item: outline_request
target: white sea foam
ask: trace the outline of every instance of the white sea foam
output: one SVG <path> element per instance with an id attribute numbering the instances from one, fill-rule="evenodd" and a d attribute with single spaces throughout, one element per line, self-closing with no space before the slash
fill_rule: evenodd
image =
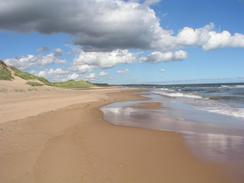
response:
<path id="1" fill-rule="evenodd" d="M 220 88 L 233 88 L 233 86 L 225 85 L 221 85 Z"/>
<path id="2" fill-rule="evenodd" d="M 244 118 L 244 109 L 230 108 L 232 107 L 223 106 L 225 107 L 221 106 L 217 107 L 216 106 L 214 107 L 204 107 L 200 109 L 213 113 L 216 113 L 229 116 L 240 118 Z"/>
<path id="3" fill-rule="evenodd" d="M 229 89 L 234 88 L 244 88 L 244 85 L 222 85 L 219 87 L 224 88 L 231 88 Z"/>
<path id="4" fill-rule="evenodd" d="M 165 88 L 160 88 L 161 91 L 165 91 L 174 92 L 176 90 Z"/>
<path id="5" fill-rule="evenodd" d="M 244 85 L 235 85 L 235 88 L 244 88 Z"/>
<path id="6" fill-rule="evenodd" d="M 191 94 L 187 94 L 178 92 L 176 92 L 173 90 L 165 89 L 161 89 L 161 91 L 153 91 L 153 93 L 163 95 L 168 97 L 179 98 L 177 97 L 186 98 L 191 98 L 198 99 L 202 99 L 202 97 L 198 95 Z"/>
<path id="7" fill-rule="evenodd" d="M 244 109 L 242 108 L 233 108 L 230 106 L 226 104 L 217 103 L 216 101 L 210 100 L 198 100 L 198 102 L 189 100 L 188 102 L 193 102 L 192 104 L 197 106 L 196 109 L 198 109 L 209 112 L 218 114 L 223 115 L 239 118 L 244 118 Z M 209 98 L 204 98 L 198 95 L 186 93 L 183 93 L 169 89 L 165 88 L 163 88 L 159 90 L 154 90 L 153 93 L 169 97 L 176 98 L 182 98 L 201 99 L 207 99 Z M 220 87 L 236 87 L 243 87 L 243 85 L 226 86 L 224 85 Z"/>

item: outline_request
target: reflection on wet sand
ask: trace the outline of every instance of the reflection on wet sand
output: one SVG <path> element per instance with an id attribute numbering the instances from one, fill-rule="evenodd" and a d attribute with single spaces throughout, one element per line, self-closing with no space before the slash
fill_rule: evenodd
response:
<path id="1" fill-rule="evenodd" d="M 244 164 L 244 137 L 240 136 L 232 136 L 221 134 L 210 134 L 202 133 L 204 134 L 189 133 L 185 133 L 184 136 L 188 144 L 192 147 L 193 147 L 193 153 L 194 151 L 196 155 L 205 156 L 203 157 L 208 158 L 211 160 L 217 160 L 223 162 L 228 162 Z"/>
<path id="2" fill-rule="evenodd" d="M 218 161 L 222 163 L 229 163 L 240 166 L 244 168 L 244 129 L 237 126 L 235 128 L 235 123 L 233 123 L 233 128 L 224 125 L 222 126 L 217 123 L 218 125 L 214 123 L 197 122 L 193 121 L 185 120 L 183 116 L 177 116 L 173 117 L 172 113 L 175 112 L 174 110 L 166 107 L 157 109 L 149 109 L 139 108 L 135 106 L 140 105 L 140 101 L 135 102 L 128 102 L 116 103 L 103 107 L 102 110 L 103 111 L 105 120 L 115 125 L 127 126 L 136 127 L 159 130 L 166 131 L 172 131 L 182 133 L 187 143 L 191 148 L 193 153 L 198 157 L 207 159 L 212 161 Z"/>

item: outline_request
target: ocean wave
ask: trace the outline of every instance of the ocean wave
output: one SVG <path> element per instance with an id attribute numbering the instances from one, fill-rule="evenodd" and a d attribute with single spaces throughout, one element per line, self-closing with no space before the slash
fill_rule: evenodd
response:
<path id="1" fill-rule="evenodd" d="M 228 116 L 240 118 L 244 118 L 244 109 L 240 109 L 228 107 L 218 106 L 220 107 L 205 107 L 201 109 L 208 112 L 220 114 Z"/>
<path id="2" fill-rule="evenodd" d="M 175 90 L 167 88 L 160 88 L 161 91 L 165 91 L 174 92 Z"/>
<path id="3" fill-rule="evenodd" d="M 231 95 L 233 96 L 229 95 L 231 96 L 213 96 L 209 97 L 209 99 L 216 100 L 242 100 L 244 97 L 244 96 L 235 95 L 237 96 Z"/>
<path id="4" fill-rule="evenodd" d="M 231 88 L 229 89 L 238 88 L 244 88 L 244 85 L 221 85 L 220 88 Z"/>
<path id="5" fill-rule="evenodd" d="M 244 88 L 244 85 L 235 85 L 235 88 Z"/>
<path id="6" fill-rule="evenodd" d="M 163 91 L 168 91 L 170 90 L 161 89 L 161 91 L 154 91 L 153 93 L 166 96 L 168 97 L 179 98 L 177 97 L 181 98 L 179 97 L 184 98 L 191 98 L 198 99 L 202 99 L 202 97 L 198 95 L 191 94 L 187 94 L 178 92 L 165 92 Z"/>

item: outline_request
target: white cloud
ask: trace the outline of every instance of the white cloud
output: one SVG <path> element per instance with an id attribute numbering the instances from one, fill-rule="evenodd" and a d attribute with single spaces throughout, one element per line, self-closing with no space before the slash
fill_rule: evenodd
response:
<path id="1" fill-rule="evenodd" d="M 63 53 L 62 49 L 58 48 L 56 48 L 54 54 L 55 57 L 61 57 Z"/>
<path id="2" fill-rule="evenodd" d="M 90 65 L 77 62 L 75 62 L 73 68 L 72 66 L 72 70 L 73 70 L 82 74 L 84 73 L 91 72 L 94 68 L 94 66 Z"/>
<path id="3" fill-rule="evenodd" d="M 107 49 L 111 50 L 118 49 L 141 48 L 149 48 L 152 42 L 157 39 L 159 35 L 157 33 L 160 28 L 159 21 L 153 9 L 138 2 L 119 0 L 77 0 L 71 4 L 69 0 L 2 0 L 0 6 L 0 29 L 5 30 L 9 30 L 21 32 L 38 32 L 46 34 L 55 33 L 67 33 L 74 36 L 76 43 L 87 49 Z M 149 4 L 156 1 L 151 0 Z M 58 11 L 54 11 L 54 9 L 58 9 Z"/>
<path id="4" fill-rule="evenodd" d="M 164 72 L 167 71 L 163 68 L 159 70 L 162 72 Z"/>
<path id="5" fill-rule="evenodd" d="M 220 48 L 231 47 L 239 47 L 244 48 L 244 35 L 242 34 L 236 33 L 232 35 L 231 33 L 225 30 L 221 32 L 216 32 L 214 29 L 214 24 L 211 23 L 202 28 L 195 29 L 188 27 L 183 28 L 178 34 L 176 38 L 179 45 L 184 46 L 201 46 L 203 49 L 208 50 Z"/>
<path id="6" fill-rule="evenodd" d="M 101 71 L 99 74 L 99 76 L 103 77 L 108 75 L 108 73 L 104 71 Z"/>
<path id="7" fill-rule="evenodd" d="M 170 52 L 161 52 L 157 51 L 153 52 L 148 55 L 144 56 L 141 56 L 135 53 L 131 53 L 127 50 L 116 50 L 109 52 L 86 52 L 82 50 L 78 53 L 78 56 L 74 59 L 73 69 L 74 71 L 82 73 L 90 72 L 95 68 L 110 68 L 115 66 L 119 64 L 126 64 L 142 62 L 151 62 L 156 63 L 165 61 L 169 61 L 182 60 L 187 58 L 187 54 L 185 51 L 181 50 L 174 51 Z M 120 72 L 124 74 L 124 70 Z"/>
<path id="8" fill-rule="evenodd" d="M 237 34 L 231 35 L 228 31 L 224 31 L 220 33 L 217 33 L 213 31 L 209 32 L 210 39 L 209 37 L 209 39 L 203 46 L 204 49 L 207 50 L 220 48 L 231 47 L 244 47 L 244 35 L 242 34 Z"/>
<path id="9" fill-rule="evenodd" d="M 109 68 L 114 66 L 118 64 L 128 64 L 134 62 L 136 59 L 136 57 L 131 53 L 127 50 L 113 50 L 115 51 L 107 52 L 87 52 L 81 51 L 79 55 L 76 59 L 74 64 L 77 66 L 78 65 L 85 65 L 96 66 L 102 68 Z"/>
<path id="10" fill-rule="evenodd" d="M 70 0 L 2 0 L 0 6 L 0 29 L 21 32 L 38 32 L 46 34 L 55 33 L 66 33 L 74 37 L 75 43 L 81 45 L 84 51 L 94 51 L 91 54 L 99 53 L 96 51 L 106 51 L 105 54 L 114 50 L 129 50 L 130 48 L 164 52 L 179 50 L 189 46 L 199 46 L 206 50 L 227 47 L 244 47 L 244 34 L 236 33 L 232 34 L 226 30 L 220 31 L 214 30 L 214 25 L 210 24 L 200 28 L 185 27 L 177 33 L 165 28 L 160 25 L 160 20 L 150 5 L 158 2 L 160 0 L 147 0 L 143 1 L 133 0 L 128 1 L 120 0 L 80 0 L 70 3 Z M 111 64 L 106 63 L 104 67 L 110 67 Z M 88 57 L 87 53 L 85 52 L 82 55 Z M 57 50 L 56 55 L 62 53 Z M 57 8 L 59 11 L 52 11 Z M 85 58 L 86 61 L 91 58 Z"/>
<path id="11" fill-rule="evenodd" d="M 150 6 L 160 0 L 147 0 L 143 1 L 135 0 L 80 0 L 70 3 L 70 0 L 2 0 L 0 4 L 0 30 L 9 30 L 19 32 L 39 32 L 44 34 L 65 33 L 71 35 L 74 39 L 74 43 L 82 47 L 78 51 L 78 55 L 70 67 L 62 75 L 60 70 L 50 70 L 40 71 L 39 74 L 54 77 L 61 77 L 61 75 L 70 78 L 78 78 L 83 74 L 88 74 L 89 77 L 96 76 L 91 73 L 95 68 L 108 68 L 113 67 L 119 64 L 128 64 L 138 62 L 148 62 L 157 63 L 165 61 L 183 60 L 187 58 L 187 52 L 182 50 L 188 47 L 200 47 L 205 50 L 215 49 L 229 47 L 237 47 L 244 48 L 244 34 L 238 33 L 230 33 L 228 30 L 216 31 L 213 23 L 199 28 L 185 27 L 178 32 L 174 32 L 161 26 L 160 21 L 155 12 Z M 62 49 L 58 48 L 51 53 L 47 54 L 50 50 L 46 47 L 38 49 L 38 55 L 27 55 L 22 57 L 5 59 L 6 63 L 21 69 L 28 69 L 35 66 L 46 66 L 53 63 L 58 64 L 64 63 L 64 60 L 60 59 L 63 53 Z M 141 57 L 129 51 L 133 49 L 143 51 L 147 50 L 148 55 Z M 119 70 L 120 74 L 128 72 L 128 70 Z M 59 11 L 52 11 L 57 8 Z"/>
<path id="12" fill-rule="evenodd" d="M 146 57 L 142 57 L 141 60 L 143 62 L 148 62 L 157 63 L 161 62 L 168 61 L 183 60 L 187 58 L 187 54 L 186 52 L 182 50 L 177 50 L 179 51 L 171 52 L 161 52 L 157 51 L 153 52 L 147 56 Z"/>
<path id="13" fill-rule="evenodd" d="M 63 64 L 65 61 L 62 60 L 57 57 L 56 57 L 54 53 L 49 53 L 51 54 L 43 55 L 28 55 L 20 57 L 4 59 L 5 62 L 9 65 L 14 66 L 20 69 L 27 69 L 34 66 L 44 66 L 52 63 L 59 64 Z"/>
<path id="14" fill-rule="evenodd" d="M 52 69 L 48 69 L 37 72 L 33 72 L 35 75 L 49 79 L 51 81 L 60 81 L 75 80 L 79 80 L 81 79 L 93 81 L 94 80 L 97 78 L 95 73 L 82 73 L 74 71 L 70 68 L 67 68 L 67 70 L 65 70 L 61 68 L 54 69 L 50 68 Z M 103 71 L 101 71 L 98 75 L 101 77 L 103 77 L 107 75 L 107 73 Z"/>
<path id="15" fill-rule="evenodd" d="M 84 77 L 86 78 L 86 79 L 91 81 L 96 79 L 96 74 L 94 73 L 90 73 Z"/>
<path id="16" fill-rule="evenodd" d="M 160 2 L 160 0 L 145 0 L 144 3 L 144 5 L 149 6 Z"/>
<path id="17" fill-rule="evenodd" d="M 40 53 L 44 53 L 49 51 L 49 48 L 45 46 L 43 47 L 41 47 L 37 49 L 37 52 Z"/>
<path id="18" fill-rule="evenodd" d="M 198 31 L 196 31 L 193 29 L 189 27 L 184 27 L 178 34 L 177 38 L 179 43 L 185 45 L 190 45 L 197 44 L 197 43 L 199 40 L 199 36 Z"/>
<path id="19" fill-rule="evenodd" d="M 47 75 L 45 71 L 38 71 L 40 72 L 35 75 L 38 75 L 40 77 L 45 77 L 46 79 Z M 33 74 L 35 74 L 34 71 Z"/>
<path id="20" fill-rule="evenodd" d="M 54 78 L 61 77 L 67 75 L 69 72 L 65 70 L 64 70 L 61 68 L 57 68 L 55 69 L 51 68 L 49 69 L 40 71 L 35 75 L 41 76 L 39 77 L 51 78 L 49 77 Z"/>
<path id="21" fill-rule="evenodd" d="M 174 56 L 172 60 L 182 60 L 186 59 L 188 55 L 187 52 L 186 52 L 182 50 L 179 50 L 174 52 Z"/>
<path id="22" fill-rule="evenodd" d="M 48 70 L 48 74 L 52 74 L 61 75 L 67 74 L 67 71 L 66 71 L 61 68 L 53 69 L 52 68 Z"/>
<path id="23" fill-rule="evenodd" d="M 120 74 L 125 74 L 129 72 L 129 70 L 127 69 L 120 69 L 122 70 L 117 70 L 117 73 Z"/>
<path id="24" fill-rule="evenodd" d="M 67 78 L 67 80 L 76 80 L 79 76 L 79 74 L 75 73 L 71 73 L 73 74 L 69 74 Z"/>

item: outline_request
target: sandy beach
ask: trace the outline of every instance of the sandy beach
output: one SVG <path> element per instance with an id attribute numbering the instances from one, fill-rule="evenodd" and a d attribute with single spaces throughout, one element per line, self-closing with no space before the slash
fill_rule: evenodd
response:
<path id="1" fill-rule="evenodd" d="M 114 126 L 103 120 L 103 115 L 99 107 L 117 101 L 133 99 L 139 98 L 136 91 L 129 91 L 117 88 L 110 88 L 106 89 L 99 89 L 79 91 L 63 90 L 49 90 L 40 93 L 36 92 L 24 93 L 1 93 L 0 128 L 0 183 L 79 183 L 83 182 L 96 183 L 146 183 L 150 182 L 183 183 L 216 183 L 233 182 L 225 171 L 225 169 L 219 165 L 201 160 L 193 156 L 190 150 L 185 144 L 183 139 L 180 134 L 175 133 Z M 158 108 L 158 103 L 141 106 L 145 108 Z"/>
<path id="2" fill-rule="evenodd" d="M 240 18 L 244 16 L 244 0 L 205 0 L 201 1 L 187 0 L 59 0 L 0 0 L 0 179 L 0 183 L 244 183 L 244 25 Z"/>

